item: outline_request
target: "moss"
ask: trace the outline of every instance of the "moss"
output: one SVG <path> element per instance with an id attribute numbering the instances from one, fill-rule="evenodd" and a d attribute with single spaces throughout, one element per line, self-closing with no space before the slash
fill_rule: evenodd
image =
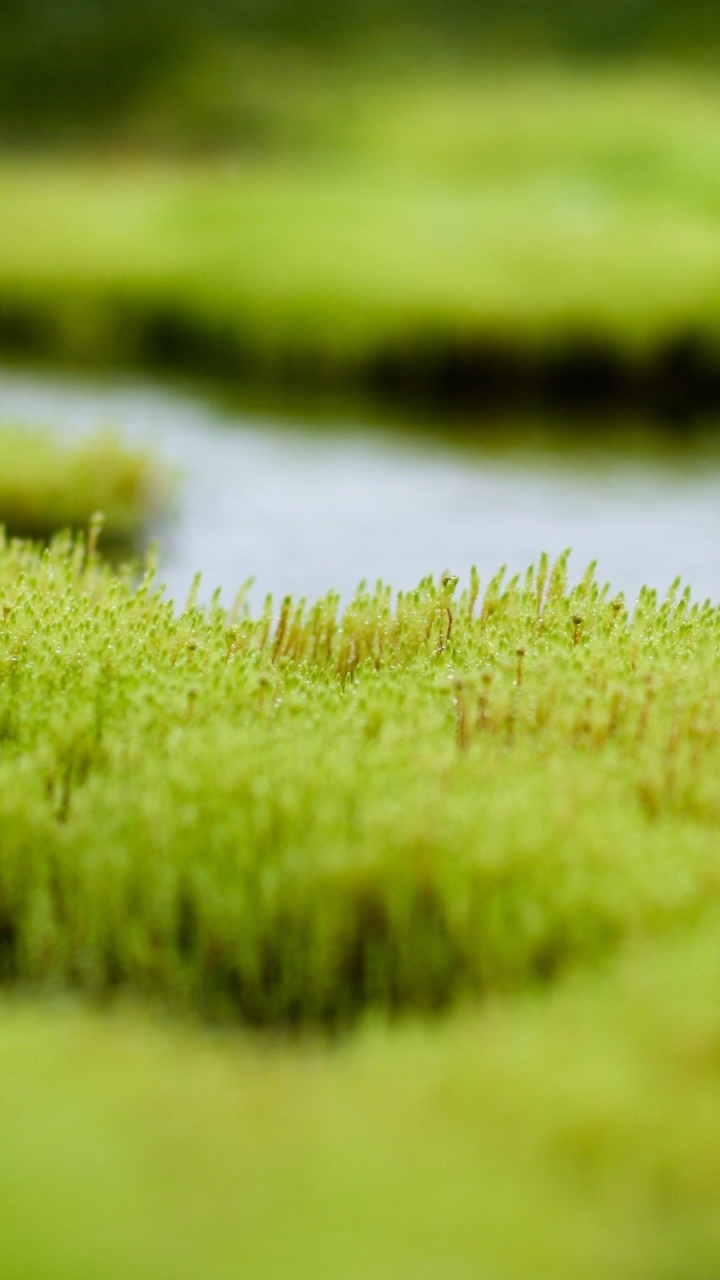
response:
<path id="1" fill-rule="evenodd" d="M 641 408 L 675 418 L 717 408 L 720 401 L 720 310 L 714 284 L 718 270 L 718 90 L 702 72 L 656 67 L 477 71 L 467 68 L 343 77 L 319 90 L 300 138 L 294 132 L 304 80 L 279 105 L 271 95 L 292 76 L 268 75 L 265 94 L 285 121 L 273 146 L 252 149 L 230 136 L 219 157 L 202 152 L 169 159 L 8 157 L 0 163 L 0 346 L 8 352 L 81 364 L 143 365 L 254 379 L 274 386 L 351 387 L 393 399 L 456 408 L 556 405 Z"/>
<path id="2" fill-rule="evenodd" d="M 149 518 L 167 494 L 167 483 L 159 468 L 146 453 L 130 450 L 111 434 L 98 435 L 78 445 L 63 444 L 42 433 L 0 426 L 0 522 L 10 535 L 47 538 L 60 529 L 83 529 L 96 512 L 102 514 L 106 543 L 111 548 L 131 548 Z"/>
<path id="3" fill-rule="evenodd" d="M 479 994 L 550 982 L 569 965 L 598 958 L 625 936 L 662 930 L 697 913 L 718 891 L 717 821 L 718 611 L 644 593 L 634 611 L 597 586 L 590 572 L 576 588 L 568 587 L 564 560 L 504 586 L 501 579 L 459 595 L 456 579 L 428 580 L 395 601 L 386 589 L 360 594 L 340 613 L 336 597 L 232 618 L 216 605 L 177 612 L 147 580 L 137 589 L 86 557 L 81 544 L 58 543 L 44 554 L 14 543 L 0 557 L 0 910 L 5 974 L 15 980 L 62 982 L 88 990 L 134 989 L 198 1010 L 257 1023 L 346 1022 L 368 1006 L 435 1009 L 470 991 Z"/>

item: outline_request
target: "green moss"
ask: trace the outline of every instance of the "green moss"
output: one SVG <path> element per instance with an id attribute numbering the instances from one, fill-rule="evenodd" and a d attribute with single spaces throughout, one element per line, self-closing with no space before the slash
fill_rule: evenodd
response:
<path id="1" fill-rule="evenodd" d="M 654 945 L 636 948 L 601 975 L 578 975 L 558 988 L 429 1024 L 370 1025 L 332 1047 L 307 1037 L 292 1041 L 207 1033 L 138 1016 L 137 1011 L 102 1015 L 56 1003 L 3 1002 L 0 1011 L 0 1229 L 6 1280 L 126 1280 L 129 1276 L 161 1280 L 323 1278 L 507 1277 L 511 1280 L 647 1280 L 647 1276 L 704 1280 L 720 1268 L 720 1232 L 717 1213 L 720 1137 L 718 1070 L 720 967 L 717 915 L 701 927 Z"/>
<path id="2" fill-rule="evenodd" d="M 279 102 L 262 89 L 275 114 L 267 126 L 275 140 L 257 145 L 229 138 L 223 158 L 176 161 L 4 159 L 0 171 L 0 344 L 7 350 L 77 362 L 148 364 L 319 386 L 341 384 L 448 401 L 614 397 L 633 404 L 717 403 L 720 359 L 718 127 L 720 94 L 709 77 L 665 69 L 558 71 L 543 69 L 508 72 L 356 77 L 347 86 L 315 91 L 304 117 L 292 108 L 304 82 Z"/>
<path id="3" fill-rule="evenodd" d="M 138 590 L 84 559 L 82 547 L 59 543 L 43 557 L 24 544 L 6 549 L 0 561 L 0 968 L 8 982 L 57 982 L 97 992 L 126 987 L 196 1009 L 260 1023 L 345 1021 L 367 1006 L 437 1008 L 468 992 L 514 989 L 550 979 L 567 965 L 599 956 L 627 935 L 655 932 L 695 916 L 718 892 L 717 610 L 643 596 L 634 612 L 596 586 L 591 575 L 569 590 L 563 562 L 504 588 L 496 579 L 479 598 L 477 583 L 460 596 L 454 580 L 431 582 L 392 603 L 389 591 L 360 593 L 341 615 L 333 595 L 309 608 L 285 600 L 278 615 L 228 617 L 216 604 L 206 613 L 190 604 L 179 616 L 147 583 Z"/>
<path id="4" fill-rule="evenodd" d="M 102 513 L 105 536 L 111 546 L 131 545 L 141 532 L 149 516 L 162 500 L 166 485 L 157 467 L 146 453 L 130 450 L 111 434 L 100 435 L 74 446 L 61 443 L 42 433 L 0 426 L 0 522 L 10 535 L 47 538 L 59 530 L 84 528 L 95 513 Z"/>

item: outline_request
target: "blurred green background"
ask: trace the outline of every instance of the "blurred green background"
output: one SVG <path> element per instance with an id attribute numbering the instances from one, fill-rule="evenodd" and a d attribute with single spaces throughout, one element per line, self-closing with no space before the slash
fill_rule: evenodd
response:
<path id="1" fill-rule="evenodd" d="M 720 37 L 718 6 L 705 0 L 446 0 L 442 5 L 428 0 L 258 0 L 74 0 L 6 0 L 0 15 L 0 118 L 7 133 L 51 135 L 65 126 L 85 133 L 103 127 L 136 109 L 147 92 L 164 84 L 169 92 L 173 77 L 194 76 L 208 55 L 223 50 L 300 47 L 316 56 L 333 60 L 364 53 L 379 56 L 437 56 L 438 48 L 471 50 L 479 56 L 543 54 L 588 57 L 647 54 L 707 56 L 708 50 Z"/>
<path id="2" fill-rule="evenodd" d="M 283 386 L 337 387 L 403 401 L 451 407 L 623 406 L 676 419 L 720 405 L 720 95 L 716 67 L 720 22 L 717 6 L 696 0 L 534 0 L 330 4 L 327 0 L 279 0 L 275 3 L 184 0 L 8 0 L 0 17 L 0 347 L 6 354 L 83 365 L 171 368 Z"/>
<path id="3" fill-rule="evenodd" d="M 464 3 L 280 0 L 275 4 L 154 0 L 10 0 L 0 12 L 0 350 L 17 357 L 82 365 L 170 368 L 282 387 L 330 387 L 441 408 L 599 406 L 684 418 L 720 405 L 720 101 L 715 52 L 720 46 L 718 8 L 696 0 Z"/>

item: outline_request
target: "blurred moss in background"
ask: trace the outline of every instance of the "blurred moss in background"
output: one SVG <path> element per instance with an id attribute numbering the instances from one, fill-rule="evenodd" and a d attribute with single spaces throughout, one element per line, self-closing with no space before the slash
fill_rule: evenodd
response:
<path id="1" fill-rule="evenodd" d="M 708 0 L 480 0 L 448 0 L 442 5 L 423 0 L 347 0 L 340 4 L 325 0 L 6 0 L 0 8 L 0 137 L 16 142 L 100 133 L 140 114 L 158 93 L 164 101 L 183 98 L 182 84 L 203 80 L 209 93 L 223 73 L 234 79 L 244 70 L 231 55 L 244 52 L 244 69 L 272 49 L 301 49 L 305 55 L 334 62 L 379 57 L 428 58 L 458 52 L 492 60 L 502 56 L 609 57 L 632 55 L 700 57 L 707 59 L 720 45 L 720 9 Z M 238 113 L 238 129 L 248 126 Z"/>

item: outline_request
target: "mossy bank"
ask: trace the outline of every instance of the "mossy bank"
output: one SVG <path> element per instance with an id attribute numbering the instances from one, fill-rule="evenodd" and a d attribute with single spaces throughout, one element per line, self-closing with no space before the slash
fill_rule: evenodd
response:
<path id="1" fill-rule="evenodd" d="M 557 406 L 636 409 L 683 420 L 720 406 L 720 263 L 718 230 L 720 93 L 710 74 L 667 66 L 609 67 L 576 71 L 540 65 L 512 70 L 465 67 L 373 76 L 367 69 L 330 80 L 278 72 L 260 78 L 256 113 L 270 112 L 269 137 L 253 143 L 232 131 L 222 146 L 187 127 L 169 138 L 161 131 L 121 145 L 112 158 L 7 154 L 0 165 L 0 347 L 11 356 L 88 365 L 143 366 L 209 374 L 283 387 L 342 388 L 398 401 L 460 410 Z M 228 86 L 255 81 L 230 68 Z"/>

